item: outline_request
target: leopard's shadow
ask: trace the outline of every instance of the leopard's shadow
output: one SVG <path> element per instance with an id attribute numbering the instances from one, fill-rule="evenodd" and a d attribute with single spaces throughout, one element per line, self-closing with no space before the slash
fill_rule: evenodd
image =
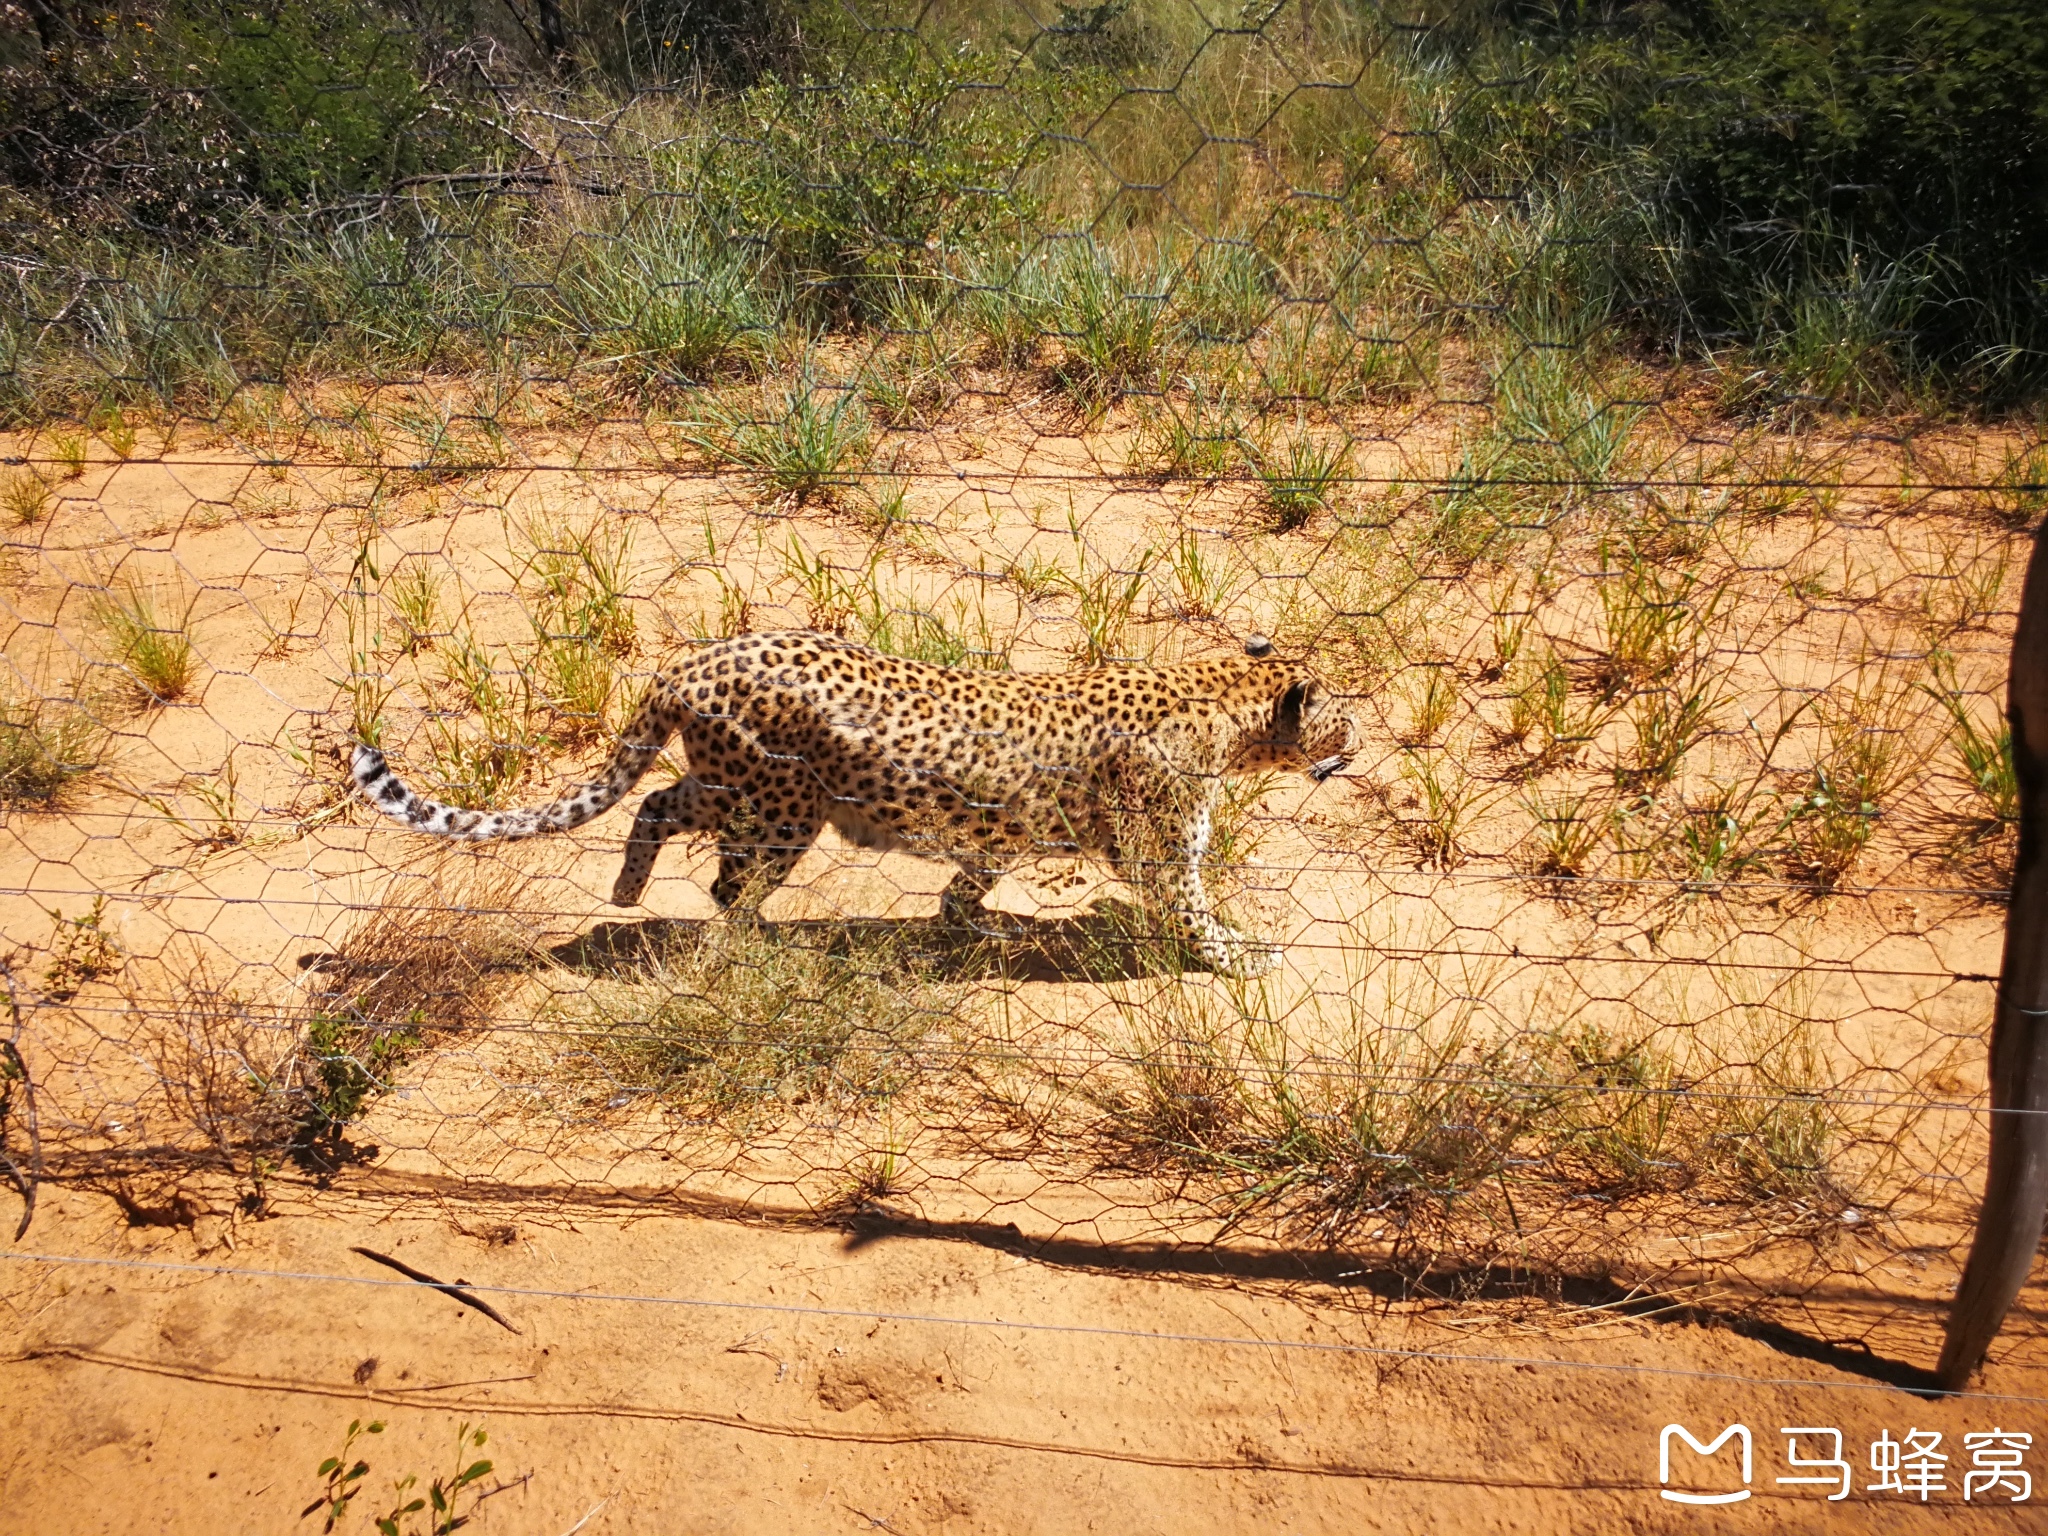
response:
<path id="1" fill-rule="evenodd" d="M 936 979 L 964 982 L 988 981 L 1109 982 L 1210 971 L 1210 965 L 1190 947 L 1161 932 L 1137 906 L 1107 900 L 1082 917 L 1045 920 L 988 912 L 972 925 L 937 918 L 753 920 L 764 937 L 827 950 L 877 943 L 906 968 Z M 750 919 L 722 916 L 709 919 L 656 918 L 602 922 L 578 937 L 545 951 L 552 961 L 574 971 L 615 973 L 651 967 L 729 924 Z"/>

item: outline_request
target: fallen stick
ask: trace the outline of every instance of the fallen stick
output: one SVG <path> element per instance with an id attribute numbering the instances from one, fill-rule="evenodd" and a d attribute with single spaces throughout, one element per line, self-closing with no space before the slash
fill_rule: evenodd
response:
<path id="1" fill-rule="evenodd" d="M 351 1251 L 394 1270 L 415 1281 L 433 1288 L 470 1307 L 517 1335 L 522 1332 L 486 1301 L 470 1293 L 466 1281 L 446 1282 L 385 1254 L 360 1246 L 352 1246 Z"/>

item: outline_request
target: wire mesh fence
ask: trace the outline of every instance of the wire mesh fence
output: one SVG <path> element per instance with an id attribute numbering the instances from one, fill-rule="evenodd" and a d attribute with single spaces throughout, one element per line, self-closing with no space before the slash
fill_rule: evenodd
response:
<path id="1" fill-rule="evenodd" d="M 19 1176 L 107 1191 L 138 1221 L 301 1208 L 351 1185 L 492 1207 L 588 1191 L 663 1203 L 1294 1255 L 1304 1276 L 1407 1289 L 1587 1278 L 1779 1316 L 1855 1303 L 1874 1348 L 1947 1299 L 1983 1183 L 1985 1050 L 2020 794 L 2000 706 L 2025 539 L 2047 503 L 2048 446 L 2024 417 L 1931 410 L 1942 363 L 1909 265 L 1758 267 L 1747 320 L 1698 302 L 1706 246 L 1593 149 L 1612 124 L 1541 125 L 1558 70 L 1513 76 L 1458 24 L 1368 8 L 1029 7 L 993 14 L 631 12 L 623 25 L 560 6 L 417 14 L 338 5 L 180 28 L 32 12 L 42 52 L 10 66 L 15 103 L 49 107 L 12 145 L 0 388 L 8 415 L 0 913 L 13 1015 L 3 1146 Z M 378 814 L 351 777 L 359 743 L 458 813 L 540 804 L 599 772 L 621 740 L 656 792 L 682 780 L 726 797 L 665 850 L 640 901 L 612 908 L 624 815 L 521 841 L 451 842 Z M 755 690 L 748 706 L 685 699 L 664 759 L 626 728 L 643 693 L 709 657 Z M 1306 677 L 1349 726 L 1339 773 L 1276 750 L 1293 683 Z M 847 667 L 829 760 L 788 733 L 822 654 Z M 882 806 L 947 806 L 922 839 L 883 836 Z M 1268 733 L 1229 714 L 1269 674 Z M 1033 770 L 994 788 L 976 777 L 994 753 Z M 2001 1357 L 2038 1360 L 2041 1338 L 2018 1324 Z M 203 91 L 167 79 L 165 60 L 205 64 Z"/>

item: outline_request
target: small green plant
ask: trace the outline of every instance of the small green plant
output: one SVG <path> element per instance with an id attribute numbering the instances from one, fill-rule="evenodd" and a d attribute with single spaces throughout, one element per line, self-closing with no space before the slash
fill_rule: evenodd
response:
<path id="1" fill-rule="evenodd" d="M 1968 843 L 2017 824 L 2019 817 L 2019 794 L 2010 722 L 2001 718 L 1994 729 L 1980 728 L 1966 692 L 1957 684 L 1954 657 L 1939 650 L 1929 657 L 1935 682 L 1921 689 L 1940 704 L 1951 719 L 1946 741 L 1951 759 L 1970 792 L 1976 815 L 1964 827 L 1963 840 Z"/>
<path id="2" fill-rule="evenodd" d="M 50 506 L 50 492 L 40 477 L 33 470 L 21 470 L 10 475 L 0 490 L 0 505 L 15 525 L 26 527 L 40 521 Z"/>
<path id="3" fill-rule="evenodd" d="M 901 475 L 881 475 L 870 478 L 863 487 L 865 507 L 879 532 L 885 533 L 907 521 L 912 514 L 908 498 L 909 481 Z"/>
<path id="4" fill-rule="evenodd" d="M 1066 584 L 1076 601 L 1076 620 L 1080 633 L 1070 651 L 1084 667 L 1131 660 L 1131 629 L 1136 605 L 1145 588 L 1153 559 L 1151 550 L 1142 550 L 1128 569 L 1109 566 L 1089 572 L 1084 549 L 1080 572 L 1066 578 Z"/>
<path id="5" fill-rule="evenodd" d="M 1685 889 L 1694 894 L 1717 888 L 1741 877 L 1765 857 L 1758 838 L 1771 814 L 1767 804 L 1760 808 L 1753 785 L 1719 784 L 1698 804 L 1685 807 L 1673 843 Z"/>
<path id="6" fill-rule="evenodd" d="M 1434 741 L 1447 723 L 1461 698 L 1456 674 L 1448 664 L 1432 664 L 1421 667 L 1421 679 L 1407 690 L 1410 715 L 1409 729 L 1403 739 L 1408 745 L 1424 745 Z"/>
<path id="7" fill-rule="evenodd" d="M 324 1533 L 331 1533 L 347 1512 L 349 1505 L 362 1491 L 361 1480 L 369 1471 L 368 1461 L 353 1457 L 354 1447 L 361 1436 L 382 1434 L 386 1427 L 382 1420 L 366 1423 L 352 1419 L 347 1428 L 339 1455 L 326 1458 L 318 1466 L 315 1473 L 325 1481 L 323 1493 L 302 1511 L 301 1518 L 323 1510 L 326 1517 L 322 1528 Z"/>
<path id="8" fill-rule="evenodd" d="M 891 1146 L 882 1151 L 868 1153 L 844 1171 L 838 1187 L 824 1202 L 823 1211 L 843 1215 L 856 1215 L 874 1203 L 884 1201 L 901 1192 L 905 1186 L 907 1159 L 898 1148 Z"/>
<path id="9" fill-rule="evenodd" d="M 1598 706 L 1581 711 L 1574 706 L 1571 673 L 1561 658 L 1550 653 L 1539 667 L 1532 668 L 1510 697 L 1509 740 L 1525 743 L 1532 732 L 1540 733 L 1533 766 L 1537 771 L 1555 767 L 1577 756 L 1595 736 L 1602 722 Z"/>
<path id="10" fill-rule="evenodd" d="M 1058 561 L 1035 549 L 1028 549 L 1020 556 L 1006 562 L 1001 571 L 1003 579 L 1014 587 L 1024 601 L 1031 602 L 1066 590 L 1072 579 Z"/>
<path id="11" fill-rule="evenodd" d="M 1244 863 L 1256 850 L 1272 822 L 1258 815 L 1259 806 L 1281 776 L 1270 772 L 1226 778 L 1212 813 L 1210 838 L 1203 862 L 1222 871 Z"/>
<path id="12" fill-rule="evenodd" d="M 119 406 L 109 406 L 97 417 L 96 430 L 100 438 L 117 457 L 124 460 L 130 457 L 137 444 L 137 434 Z"/>
<path id="13" fill-rule="evenodd" d="M 1845 688 L 1840 685 L 1817 701 L 1822 739 L 1806 789 L 1787 803 L 1781 824 L 1793 873 L 1823 891 L 1833 890 L 1858 860 L 1894 791 L 1911 766 L 1906 728 L 1905 692 L 1891 689 L 1886 666 L 1877 666 Z"/>
<path id="14" fill-rule="evenodd" d="M 1918 599 L 1918 623 L 1932 645 L 1940 648 L 1960 631 L 1983 626 L 1997 612 L 2010 568 L 2011 551 L 2007 539 L 2000 535 L 1987 549 L 1982 543 L 1965 539 L 1937 538 L 1938 563 L 1935 570 L 1923 573 Z"/>
<path id="15" fill-rule="evenodd" d="M 108 589 L 96 595 L 89 610 L 111 659 L 123 670 L 133 691 L 142 702 L 163 705 L 187 693 L 197 668 L 197 656 L 190 639 L 190 609 L 174 622 L 159 617 L 155 596 L 131 582 L 118 590 Z"/>
<path id="16" fill-rule="evenodd" d="M 1987 499 L 1995 516 L 2011 528 L 2030 528 L 2048 509 L 2048 443 L 2037 443 L 2025 447 L 2007 449 L 1999 473 L 1994 477 Z"/>
<path id="17" fill-rule="evenodd" d="M 337 1137 L 342 1129 L 358 1117 L 373 1097 L 388 1087 L 393 1072 L 417 1050 L 423 1038 L 416 1022 L 410 1027 L 388 1025 L 348 1012 L 315 1011 L 305 1026 L 301 1050 L 308 1073 L 304 1086 L 305 1100 L 299 1126 L 301 1142 L 308 1144 Z"/>
<path id="18" fill-rule="evenodd" d="M 712 238 L 682 203 L 667 198 L 634 199 L 625 227 L 609 241 L 579 241 L 573 262 L 551 285 L 566 329 L 609 353 L 606 360 L 630 381 L 677 385 L 700 381 L 719 370 L 753 367 L 769 342 L 778 305 L 762 280 L 759 261 Z"/>
<path id="19" fill-rule="evenodd" d="M 460 692 L 476 723 L 439 716 L 427 723 L 430 755 L 442 797 L 455 806 L 477 809 L 490 807 L 525 774 L 538 744 L 534 731 L 535 681 L 523 668 L 501 672 L 470 631 L 457 631 L 440 651 L 443 682 Z"/>
<path id="20" fill-rule="evenodd" d="M 1244 585 L 1246 577 L 1226 548 L 1213 553 L 1193 531 L 1183 532 L 1170 549 L 1167 558 L 1174 577 L 1180 612 L 1187 618 L 1199 620 L 1219 618 Z"/>
<path id="21" fill-rule="evenodd" d="M 1277 532 L 1297 530 L 1331 503 L 1338 485 L 1348 473 L 1349 445 L 1327 443 L 1298 428 L 1278 446 L 1263 445 L 1254 456 L 1254 468 L 1262 484 L 1264 499 Z"/>
<path id="22" fill-rule="evenodd" d="M 1515 680 L 1508 699 L 1509 713 L 1503 739 L 1513 743 L 1524 743 L 1546 713 L 1546 693 L 1554 675 L 1564 694 L 1569 694 L 1569 675 L 1559 660 L 1552 655 L 1543 666 L 1518 668 L 1519 678 Z"/>
<path id="23" fill-rule="evenodd" d="M 203 814 L 196 820 L 183 815 L 170 801 L 144 793 L 137 796 L 179 830 L 189 845 L 208 851 L 217 851 L 238 845 L 248 836 L 251 820 L 239 810 L 237 771 L 231 751 L 220 771 L 211 780 L 190 775 L 185 784 L 203 808 Z"/>
<path id="24" fill-rule="evenodd" d="M 1042 253 L 1012 263 L 970 262 L 963 276 L 959 308 L 972 335 L 981 342 L 990 362 L 1008 370 L 1031 368 L 1046 334 L 1057 325 L 1057 302 L 1052 289 L 1049 262 Z"/>
<path id="25" fill-rule="evenodd" d="M 1634 747 L 1631 759 L 1615 769 L 1618 786 L 1639 792 L 1661 788 L 1675 777 L 1689 752 L 1715 728 L 1714 712 L 1720 700 L 1717 682 L 1696 668 L 1688 678 L 1671 677 L 1665 684 L 1638 692 L 1633 709 Z"/>
<path id="26" fill-rule="evenodd" d="M 399 483 L 409 488 L 423 489 L 459 481 L 499 468 L 509 461 L 510 446 L 496 417 L 474 411 L 459 411 L 447 399 L 437 398 L 426 403 L 401 406 L 391 412 L 392 426 L 412 444 L 412 457 L 404 463 Z"/>
<path id="27" fill-rule="evenodd" d="M 1792 872 L 1822 891 L 1833 891 L 1857 861 L 1874 832 L 1880 812 L 1876 783 L 1853 762 L 1824 762 L 1815 766 L 1807 788 L 1787 804 L 1783 824 L 1789 838 Z"/>
<path id="28" fill-rule="evenodd" d="M 596 520 L 583 528 L 532 521 L 521 530 L 530 549 L 519 581 L 534 597 L 528 612 L 536 635 L 532 672 L 540 698 L 553 713 L 566 738 L 576 742 L 605 734 L 621 686 L 617 659 L 631 653 L 637 638 L 637 618 L 629 600 L 631 533 Z M 478 677 L 472 660 L 465 668 L 470 692 L 494 733 L 508 739 L 526 737 L 525 710 L 508 710 L 505 690 Z"/>
<path id="29" fill-rule="evenodd" d="M 345 1132 L 391 1084 L 398 1070 L 424 1046 L 472 1028 L 485 1018 L 500 979 L 528 957 L 527 936 L 519 923 L 524 877 L 507 867 L 452 860 L 430 866 L 417 878 L 395 883 L 362 921 L 349 932 L 290 1019 L 293 1032 L 289 1063 L 278 1072 L 276 1093 L 289 1112 L 288 1151 L 297 1158 L 330 1163 L 340 1154 Z"/>
<path id="30" fill-rule="evenodd" d="M 358 551 L 348 595 L 341 604 L 347 629 L 348 674 L 331 680 L 349 702 L 351 740 L 379 746 L 382 741 L 385 707 L 392 688 L 387 668 L 377 657 L 380 628 L 372 617 L 372 599 L 367 582 L 377 580 L 370 544 L 366 541 Z"/>
<path id="31" fill-rule="evenodd" d="M 1631 690 L 1662 678 L 1673 666 L 1695 659 L 1721 602 L 1720 592 L 1701 592 L 1695 572 L 1668 571 L 1646 551 L 1631 543 L 1617 551 L 1604 540 L 1600 550 L 1601 580 L 1598 587 L 1603 619 L 1603 649 L 1591 676 L 1603 699 L 1611 703 Z"/>
<path id="32" fill-rule="evenodd" d="M 435 573 L 425 561 L 415 561 L 406 564 L 383 584 L 383 593 L 404 630 L 400 654 L 411 656 L 432 645 L 436 630 L 440 585 Z"/>
<path id="33" fill-rule="evenodd" d="M 1216 481 L 1229 474 L 1244 452 L 1245 423 L 1229 390 L 1221 390 L 1212 400 L 1210 387 L 1200 377 L 1191 377 L 1185 395 L 1169 394 L 1149 408 L 1132 446 L 1132 471 L 1149 473 L 1165 480 Z"/>
<path id="34" fill-rule="evenodd" d="M 1567 880 L 1582 877 L 1601 842 L 1604 829 L 1601 800 L 1592 790 L 1552 798 L 1529 795 L 1524 804 L 1532 819 L 1535 848 L 1534 873 L 1545 878 Z"/>
<path id="35" fill-rule="evenodd" d="M 97 896 L 82 917 L 66 917 L 59 908 L 47 909 L 54 926 L 49 948 L 50 960 L 44 972 L 44 984 L 53 1000 L 68 1000 L 85 984 L 120 969 L 124 956 L 107 925 L 107 898 L 103 895 Z"/>
<path id="36" fill-rule="evenodd" d="M 866 408 L 857 390 L 824 390 L 807 373 L 793 386 L 763 392 L 758 411 L 706 397 L 703 419 L 684 425 L 681 436 L 716 462 L 735 464 L 754 475 L 767 489 L 801 504 L 830 495 L 857 476 L 872 451 L 872 432 Z"/>
<path id="37" fill-rule="evenodd" d="M 87 707 L 74 700 L 15 697 L 11 691 L 0 691 L 0 806 L 50 806 L 56 802 L 66 787 L 95 770 L 106 758 L 110 735 Z"/>
<path id="38" fill-rule="evenodd" d="M 983 604 L 956 598 L 950 618 L 884 590 L 879 574 L 880 550 L 863 567 L 853 573 L 835 564 L 823 550 L 814 557 L 794 535 L 784 556 L 784 569 L 803 591 L 811 627 L 849 635 L 885 653 L 945 666 L 974 666 L 1001 670 L 1008 667 L 1011 643 L 999 639 Z"/>
<path id="39" fill-rule="evenodd" d="M 83 477 L 87 463 L 87 444 L 84 434 L 73 432 L 56 432 L 51 437 L 51 451 L 66 481 Z"/>
<path id="40" fill-rule="evenodd" d="M 1405 828 L 1425 867 L 1448 871 L 1457 867 L 1466 857 L 1464 837 L 1478 804 L 1478 793 L 1469 776 L 1445 752 L 1405 752 L 1400 773 L 1414 790 L 1420 815 L 1407 821 Z"/>
<path id="41" fill-rule="evenodd" d="M 556 729 L 566 741 L 581 742 L 606 736 L 612 728 L 612 717 L 621 695 L 621 677 L 617 663 L 604 649 L 573 637 L 546 639 L 535 653 L 534 668 L 541 698 L 552 715 Z"/>
<path id="42" fill-rule="evenodd" d="M 1496 600 L 1491 616 L 1492 661 L 1482 670 L 1482 679 L 1490 681 L 1506 677 L 1521 655 L 1523 646 L 1534 618 L 1533 608 L 1515 608 L 1512 588 Z M 1527 731 L 1525 727 L 1519 734 L 1526 737 Z"/>
<path id="43" fill-rule="evenodd" d="M 1092 241 L 1070 245 L 1065 258 L 1052 264 L 1051 278 L 1058 329 L 1066 353 L 1054 369 L 1055 376 L 1078 406 L 1097 413 L 1134 386 L 1155 381 L 1180 335 L 1167 298 L 1174 276 L 1170 263 L 1161 261 L 1146 269 L 1127 266 Z"/>
<path id="44" fill-rule="evenodd" d="M 545 638 L 582 640 L 615 655 L 631 655 L 640 629 L 630 600 L 633 587 L 633 532 L 610 518 L 594 518 L 583 527 L 529 521 L 520 532 L 530 551 L 520 575 L 520 586 L 532 593 L 532 613 Z"/>

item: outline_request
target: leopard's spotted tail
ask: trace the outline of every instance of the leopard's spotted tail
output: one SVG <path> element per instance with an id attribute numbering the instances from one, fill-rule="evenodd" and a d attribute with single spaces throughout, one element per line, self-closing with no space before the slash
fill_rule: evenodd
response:
<path id="1" fill-rule="evenodd" d="M 520 839 L 551 832 L 568 831 L 590 821 L 624 799 L 653 764 L 670 733 L 652 718 L 654 712 L 644 707 L 626 728 L 602 776 L 546 806 L 487 812 L 458 808 L 421 796 L 408 786 L 388 764 L 381 751 L 364 743 L 356 747 L 351 761 L 356 785 L 378 809 L 416 829 L 447 838 L 471 841 Z"/>

